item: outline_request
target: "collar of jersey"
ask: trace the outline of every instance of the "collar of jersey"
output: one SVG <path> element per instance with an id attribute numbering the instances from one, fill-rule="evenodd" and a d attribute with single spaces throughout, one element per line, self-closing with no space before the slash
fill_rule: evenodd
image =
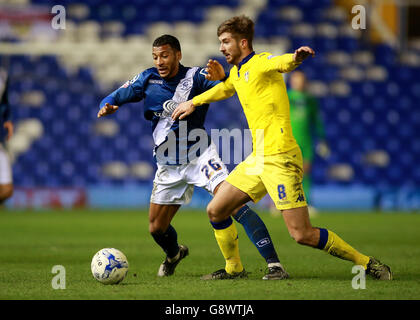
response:
<path id="1" fill-rule="evenodd" d="M 239 78 L 239 73 L 240 69 L 242 66 L 244 64 L 250 60 L 255 54 L 255 51 L 253 51 L 247 56 L 239 63 L 237 69 L 238 67 L 238 76 Z"/>

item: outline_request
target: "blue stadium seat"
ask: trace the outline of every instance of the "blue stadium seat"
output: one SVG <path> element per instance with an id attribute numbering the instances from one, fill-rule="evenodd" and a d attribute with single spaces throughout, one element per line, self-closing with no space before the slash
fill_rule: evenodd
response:
<path id="1" fill-rule="evenodd" d="M 388 45 L 384 44 L 379 44 L 374 48 L 375 60 L 377 64 L 379 64 L 387 66 L 391 66 L 395 65 L 397 58 L 396 59 L 396 54 L 394 49 Z"/>
<path id="2" fill-rule="evenodd" d="M 318 52 L 325 52 L 334 51 L 338 49 L 339 49 L 337 41 L 334 39 L 329 38 L 321 36 L 316 36 L 314 40 L 314 50 Z"/>
<path id="3" fill-rule="evenodd" d="M 376 150 L 378 147 L 378 143 L 377 145 L 378 140 L 376 140 L 374 136 L 369 135 L 362 140 L 360 142 L 360 150 L 363 150 L 364 152 L 369 151 Z"/>
<path id="4" fill-rule="evenodd" d="M 356 51 L 360 49 L 360 44 L 359 40 L 353 37 L 342 36 L 338 36 L 337 39 L 337 45 L 338 49 L 348 52 L 348 53 Z"/>
<path id="5" fill-rule="evenodd" d="M 409 66 L 399 65 L 396 65 L 389 67 L 390 74 L 392 74 L 393 79 L 398 82 L 401 83 L 410 83 L 415 76 L 416 71 L 415 68 L 407 67 Z"/>
<path id="6" fill-rule="evenodd" d="M 317 45 L 314 39 L 313 39 L 309 37 L 293 37 L 292 42 L 292 48 L 296 49 L 302 46 L 308 46 L 317 50 Z M 286 30 L 285 28 L 282 33 L 278 33 L 281 35 L 286 35 L 288 32 L 287 28 Z"/>

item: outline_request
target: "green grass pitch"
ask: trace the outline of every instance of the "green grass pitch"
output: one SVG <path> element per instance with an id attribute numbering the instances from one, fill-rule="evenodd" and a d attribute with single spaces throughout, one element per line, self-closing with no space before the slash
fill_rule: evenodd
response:
<path id="1" fill-rule="evenodd" d="M 352 289 L 352 263 L 332 257 L 319 250 L 298 245 L 290 237 L 281 217 L 274 217 L 265 212 L 260 213 L 270 232 L 282 263 L 290 274 L 291 279 L 280 281 L 262 281 L 266 264 L 246 235 L 241 226 L 237 224 L 240 242 L 240 252 L 244 266 L 250 273 L 248 279 L 217 281 L 202 281 L 199 277 L 224 266 L 224 260 L 218 248 L 205 212 L 195 210 L 180 209 L 172 223 L 178 232 L 178 240 L 189 247 L 190 255 L 180 263 L 174 275 L 169 278 L 157 278 L 156 273 L 165 256 L 148 233 L 148 221 L 147 210 L 119 210 L 5 211 L 0 212 L 1 257 L 0 270 L 0 299 L 48 299 L 100 299 L 183 300 L 227 300 L 334 299 L 420 299 L 420 215 L 396 213 L 321 213 L 312 220 L 313 225 L 331 229 L 361 252 L 371 255 L 390 265 L 394 273 L 394 281 L 376 281 L 367 277 L 366 289 Z M 129 261 L 130 269 L 124 281 L 120 285 L 106 286 L 94 280 L 90 270 L 91 259 L 98 250 L 105 247 L 115 247 L 125 253 Z M 65 267 L 66 275 L 65 290 L 52 289 L 52 268 L 57 264 Z"/>

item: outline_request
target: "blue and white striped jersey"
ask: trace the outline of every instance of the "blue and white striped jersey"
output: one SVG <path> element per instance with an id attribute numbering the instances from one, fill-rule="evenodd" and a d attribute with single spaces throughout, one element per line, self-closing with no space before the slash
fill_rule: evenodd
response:
<path id="1" fill-rule="evenodd" d="M 186 67 L 180 64 L 178 74 L 174 77 L 169 79 L 165 79 L 160 76 L 156 68 L 150 68 L 139 74 L 119 88 L 103 99 L 100 104 L 100 108 L 104 106 L 107 102 L 112 105 L 121 106 L 126 103 L 144 101 L 144 117 L 151 121 L 153 138 L 155 143 L 154 154 L 156 161 L 161 164 L 172 164 L 176 165 L 190 162 L 188 152 L 198 141 L 189 141 L 188 137 L 191 131 L 195 129 L 201 129 L 205 133 L 204 124 L 209 104 L 203 105 L 198 108 L 190 115 L 183 120 L 178 120 L 174 121 L 169 117 L 163 115 L 163 105 L 165 101 L 170 100 L 180 103 L 189 100 L 193 97 L 206 91 L 216 85 L 219 81 L 210 81 L 205 78 L 204 69 L 199 67 Z M 158 148 L 168 141 L 168 135 L 176 136 L 176 153 L 165 154 L 165 157 L 159 157 Z M 210 141 L 210 137 L 206 134 L 206 144 L 209 145 Z M 200 153 L 200 148 L 196 151 Z M 200 156 L 196 152 L 195 156 Z"/>

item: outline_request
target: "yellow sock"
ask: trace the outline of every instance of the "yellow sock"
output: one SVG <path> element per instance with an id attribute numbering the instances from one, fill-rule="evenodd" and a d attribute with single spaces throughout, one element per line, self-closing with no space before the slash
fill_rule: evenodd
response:
<path id="1" fill-rule="evenodd" d="M 236 273 L 243 271 L 243 266 L 240 259 L 238 241 L 238 235 L 236 227 L 234 223 L 232 223 L 226 228 L 222 229 L 218 229 L 214 228 L 215 237 L 221 251 L 226 261 L 225 271 L 231 274 Z"/>
<path id="2" fill-rule="evenodd" d="M 322 249 L 330 254 L 334 256 L 342 259 L 351 261 L 357 265 L 362 265 L 366 269 L 368 263 L 370 258 L 367 256 L 358 252 L 357 250 L 352 247 L 331 230 L 321 229 L 321 238 L 324 230 L 328 232 L 328 239 L 325 245 Z M 325 231 L 324 234 L 325 237 Z"/>

